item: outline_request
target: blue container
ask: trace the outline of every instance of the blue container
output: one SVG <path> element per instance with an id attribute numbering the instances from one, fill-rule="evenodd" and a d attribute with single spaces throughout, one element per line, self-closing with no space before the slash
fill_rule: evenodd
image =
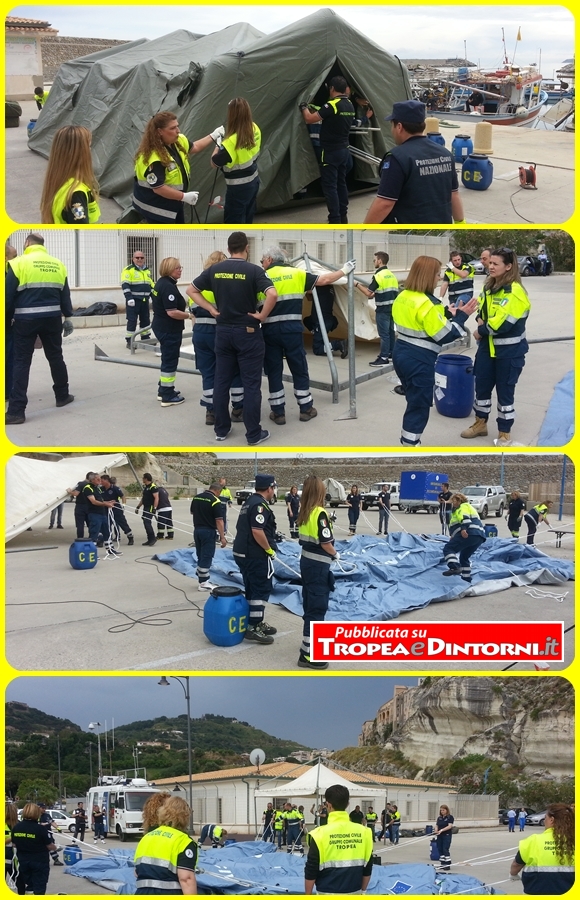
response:
<path id="1" fill-rule="evenodd" d="M 453 140 L 451 150 L 454 162 L 457 164 L 462 163 L 473 153 L 473 141 L 469 135 L 463 135 L 457 134 Z"/>
<path id="2" fill-rule="evenodd" d="M 498 537 L 498 533 L 497 526 L 493 524 L 487 524 L 484 526 L 485 536 L 487 538 L 494 538 Z"/>
<path id="3" fill-rule="evenodd" d="M 441 415 L 456 418 L 465 418 L 471 414 L 475 396 L 473 362 L 469 356 L 450 354 L 442 354 L 438 356 L 435 368 L 435 386 L 434 397 L 437 410 Z"/>
<path id="4" fill-rule="evenodd" d="M 65 865 L 73 865 L 78 862 L 82 859 L 82 850 L 78 847 L 66 847 L 63 852 L 63 858 Z"/>
<path id="5" fill-rule="evenodd" d="M 428 133 L 427 135 L 428 139 L 435 143 L 440 145 L 445 146 L 445 141 L 443 135 L 440 133 Z"/>
<path id="6" fill-rule="evenodd" d="M 98 561 L 98 553 L 96 545 L 93 541 L 87 540 L 77 540 L 69 546 L 69 561 L 71 566 L 75 569 L 90 569 L 95 567 Z"/>
<path id="7" fill-rule="evenodd" d="M 220 586 L 213 589 L 210 594 L 204 608 L 203 630 L 206 637 L 210 642 L 218 646 L 233 646 L 242 642 L 247 627 L 249 606 L 239 587 Z"/>
<path id="8" fill-rule="evenodd" d="M 408 471 L 401 473 L 400 490 L 400 497 L 402 501 L 418 500 L 426 502 L 430 501 L 436 503 L 443 483 L 449 483 L 449 478 L 447 474 L 421 471 Z"/>
<path id="9" fill-rule="evenodd" d="M 472 154 L 464 161 L 462 168 L 461 180 L 465 188 L 469 189 L 482 191 L 487 189 L 491 185 L 493 178 L 493 165 L 487 156 Z"/>
<path id="10" fill-rule="evenodd" d="M 27 132 L 28 138 L 30 138 L 33 130 L 37 121 L 37 119 L 31 119 L 28 124 L 27 127 Z"/>

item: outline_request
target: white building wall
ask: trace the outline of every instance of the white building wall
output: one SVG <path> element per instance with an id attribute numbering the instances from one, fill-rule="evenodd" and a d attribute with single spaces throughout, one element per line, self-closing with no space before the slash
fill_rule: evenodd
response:
<path id="1" fill-rule="evenodd" d="M 6 82 L 5 87 L 7 100 L 19 100 L 32 99 L 34 92 L 34 87 L 42 85 L 42 59 L 40 37 L 10 34 L 6 38 L 6 57 L 5 61 L 6 71 Z"/>

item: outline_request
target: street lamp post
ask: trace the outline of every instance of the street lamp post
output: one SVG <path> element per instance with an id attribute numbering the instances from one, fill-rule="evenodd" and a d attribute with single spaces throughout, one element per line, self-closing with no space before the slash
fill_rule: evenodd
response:
<path id="1" fill-rule="evenodd" d="M 101 784 L 102 776 L 102 765 L 101 750 L 100 735 L 97 731 L 98 747 L 98 784 Z M 101 726 L 101 722 L 91 722 L 87 728 L 92 731 L 97 728 Z"/>
<path id="2" fill-rule="evenodd" d="M 193 811 L 192 798 L 193 794 L 192 785 L 192 761 L 191 738 L 190 694 L 190 679 L 188 675 L 181 678 L 176 676 L 168 676 L 180 684 L 184 692 L 187 708 L 187 740 L 189 791 L 190 820 L 189 822 L 190 832 L 193 833 Z M 166 676 L 162 676 L 158 684 L 161 686 L 170 686 L 170 682 Z"/>

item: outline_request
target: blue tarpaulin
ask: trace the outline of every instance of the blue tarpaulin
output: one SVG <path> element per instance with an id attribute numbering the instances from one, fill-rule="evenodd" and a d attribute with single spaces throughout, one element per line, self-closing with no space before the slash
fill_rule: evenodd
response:
<path id="1" fill-rule="evenodd" d="M 574 372 L 571 371 L 556 385 L 541 428 L 537 446 L 563 446 L 571 440 L 574 434 Z"/>
<path id="2" fill-rule="evenodd" d="M 233 894 L 304 894 L 304 857 L 277 852 L 273 844 L 260 841 L 247 841 L 215 850 L 200 850 L 197 875 L 198 891 L 206 893 Z M 471 876 L 438 873 L 433 866 L 424 864 L 399 864 L 393 865 L 374 866 L 367 893 L 380 895 L 391 894 L 427 895 L 468 893 L 473 894 L 495 894 L 500 892 Z M 136 884 L 133 864 L 134 850 L 109 850 L 107 856 L 84 860 L 66 868 L 65 873 L 87 879 L 122 894 L 135 894 Z"/>
<path id="3" fill-rule="evenodd" d="M 336 584 L 325 619 L 343 621 L 382 621 L 392 619 L 404 612 L 468 595 L 482 595 L 506 589 L 511 586 L 535 584 L 560 585 L 574 578 L 574 567 L 571 561 L 549 557 L 536 547 L 508 539 L 493 538 L 486 541 L 471 558 L 473 581 L 470 585 L 458 578 L 447 578 L 442 575 L 447 568 L 443 561 L 442 547 L 447 539 L 441 536 L 415 535 L 396 531 L 386 539 L 358 535 L 348 541 L 337 541 L 344 573 L 333 563 L 332 570 L 336 578 Z M 270 603 L 278 603 L 297 615 L 302 616 L 302 601 L 299 568 L 300 547 L 296 542 L 282 541 L 278 548 Z M 212 584 L 244 587 L 242 577 L 230 549 L 216 551 L 210 574 Z M 197 561 L 194 548 L 171 550 L 153 557 L 185 575 L 194 578 Z"/>

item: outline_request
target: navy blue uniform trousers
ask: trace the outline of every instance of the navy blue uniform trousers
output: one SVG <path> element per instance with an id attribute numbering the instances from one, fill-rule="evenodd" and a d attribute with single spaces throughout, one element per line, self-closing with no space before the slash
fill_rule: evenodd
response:
<path id="1" fill-rule="evenodd" d="M 231 427 L 231 420 L 229 412 L 229 392 L 235 376 L 239 373 L 244 391 L 243 417 L 248 442 L 258 441 L 261 433 L 261 383 L 264 355 L 264 339 L 258 322 L 255 326 L 235 326 L 218 324 L 215 343 L 216 365 L 213 397 L 216 435 L 225 436 Z"/>
<path id="2" fill-rule="evenodd" d="M 418 444 L 428 421 L 433 400 L 433 393 L 435 381 L 435 372 L 436 354 L 428 350 L 419 348 L 401 340 L 396 340 L 393 352 L 393 365 L 403 387 L 407 404 L 403 417 L 401 443 L 412 445 Z"/>
<path id="3" fill-rule="evenodd" d="M 346 177 L 350 156 L 350 152 L 348 148 L 332 150 L 322 149 L 322 160 L 320 168 L 322 189 L 328 209 L 328 224 L 339 224 L 346 220 L 348 208 L 348 192 L 346 182 Z"/>
<path id="4" fill-rule="evenodd" d="M 213 325 L 208 326 L 196 324 L 193 330 L 192 341 L 195 352 L 196 367 L 202 374 L 202 396 L 199 403 L 209 411 L 213 411 L 213 397 L 216 363 L 215 347 L 217 326 Z M 232 381 L 231 390 L 232 408 L 241 409 L 243 405 L 243 390 L 239 371 Z"/>
<path id="5" fill-rule="evenodd" d="M 284 385 L 282 377 L 285 357 L 293 378 L 294 393 L 301 412 L 309 410 L 314 405 L 310 390 L 309 372 L 304 347 L 301 322 L 299 330 L 293 331 L 284 330 L 284 326 L 274 323 L 265 326 L 263 331 L 265 345 L 264 368 L 269 384 L 269 401 L 272 411 L 277 415 L 283 415 L 285 411 Z"/>
<path id="6" fill-rule="evenodd" d="M 475 398 L 474 410 L 477 416 L 487 420 L 491 412 L 491 396 L 494 388 L 496 389 L 498 414 L 497 419 L 498 431 L 505 433 L 510 433 L 515 416 L 514 408 L 515 388 L 525 363 L 525 355 L 509 358 L 491 357 L 488 350 L 482 348 L 482 342 L 488 340 L 483 337 L 477 352 L 474 365 L 475 381 Z"/>

